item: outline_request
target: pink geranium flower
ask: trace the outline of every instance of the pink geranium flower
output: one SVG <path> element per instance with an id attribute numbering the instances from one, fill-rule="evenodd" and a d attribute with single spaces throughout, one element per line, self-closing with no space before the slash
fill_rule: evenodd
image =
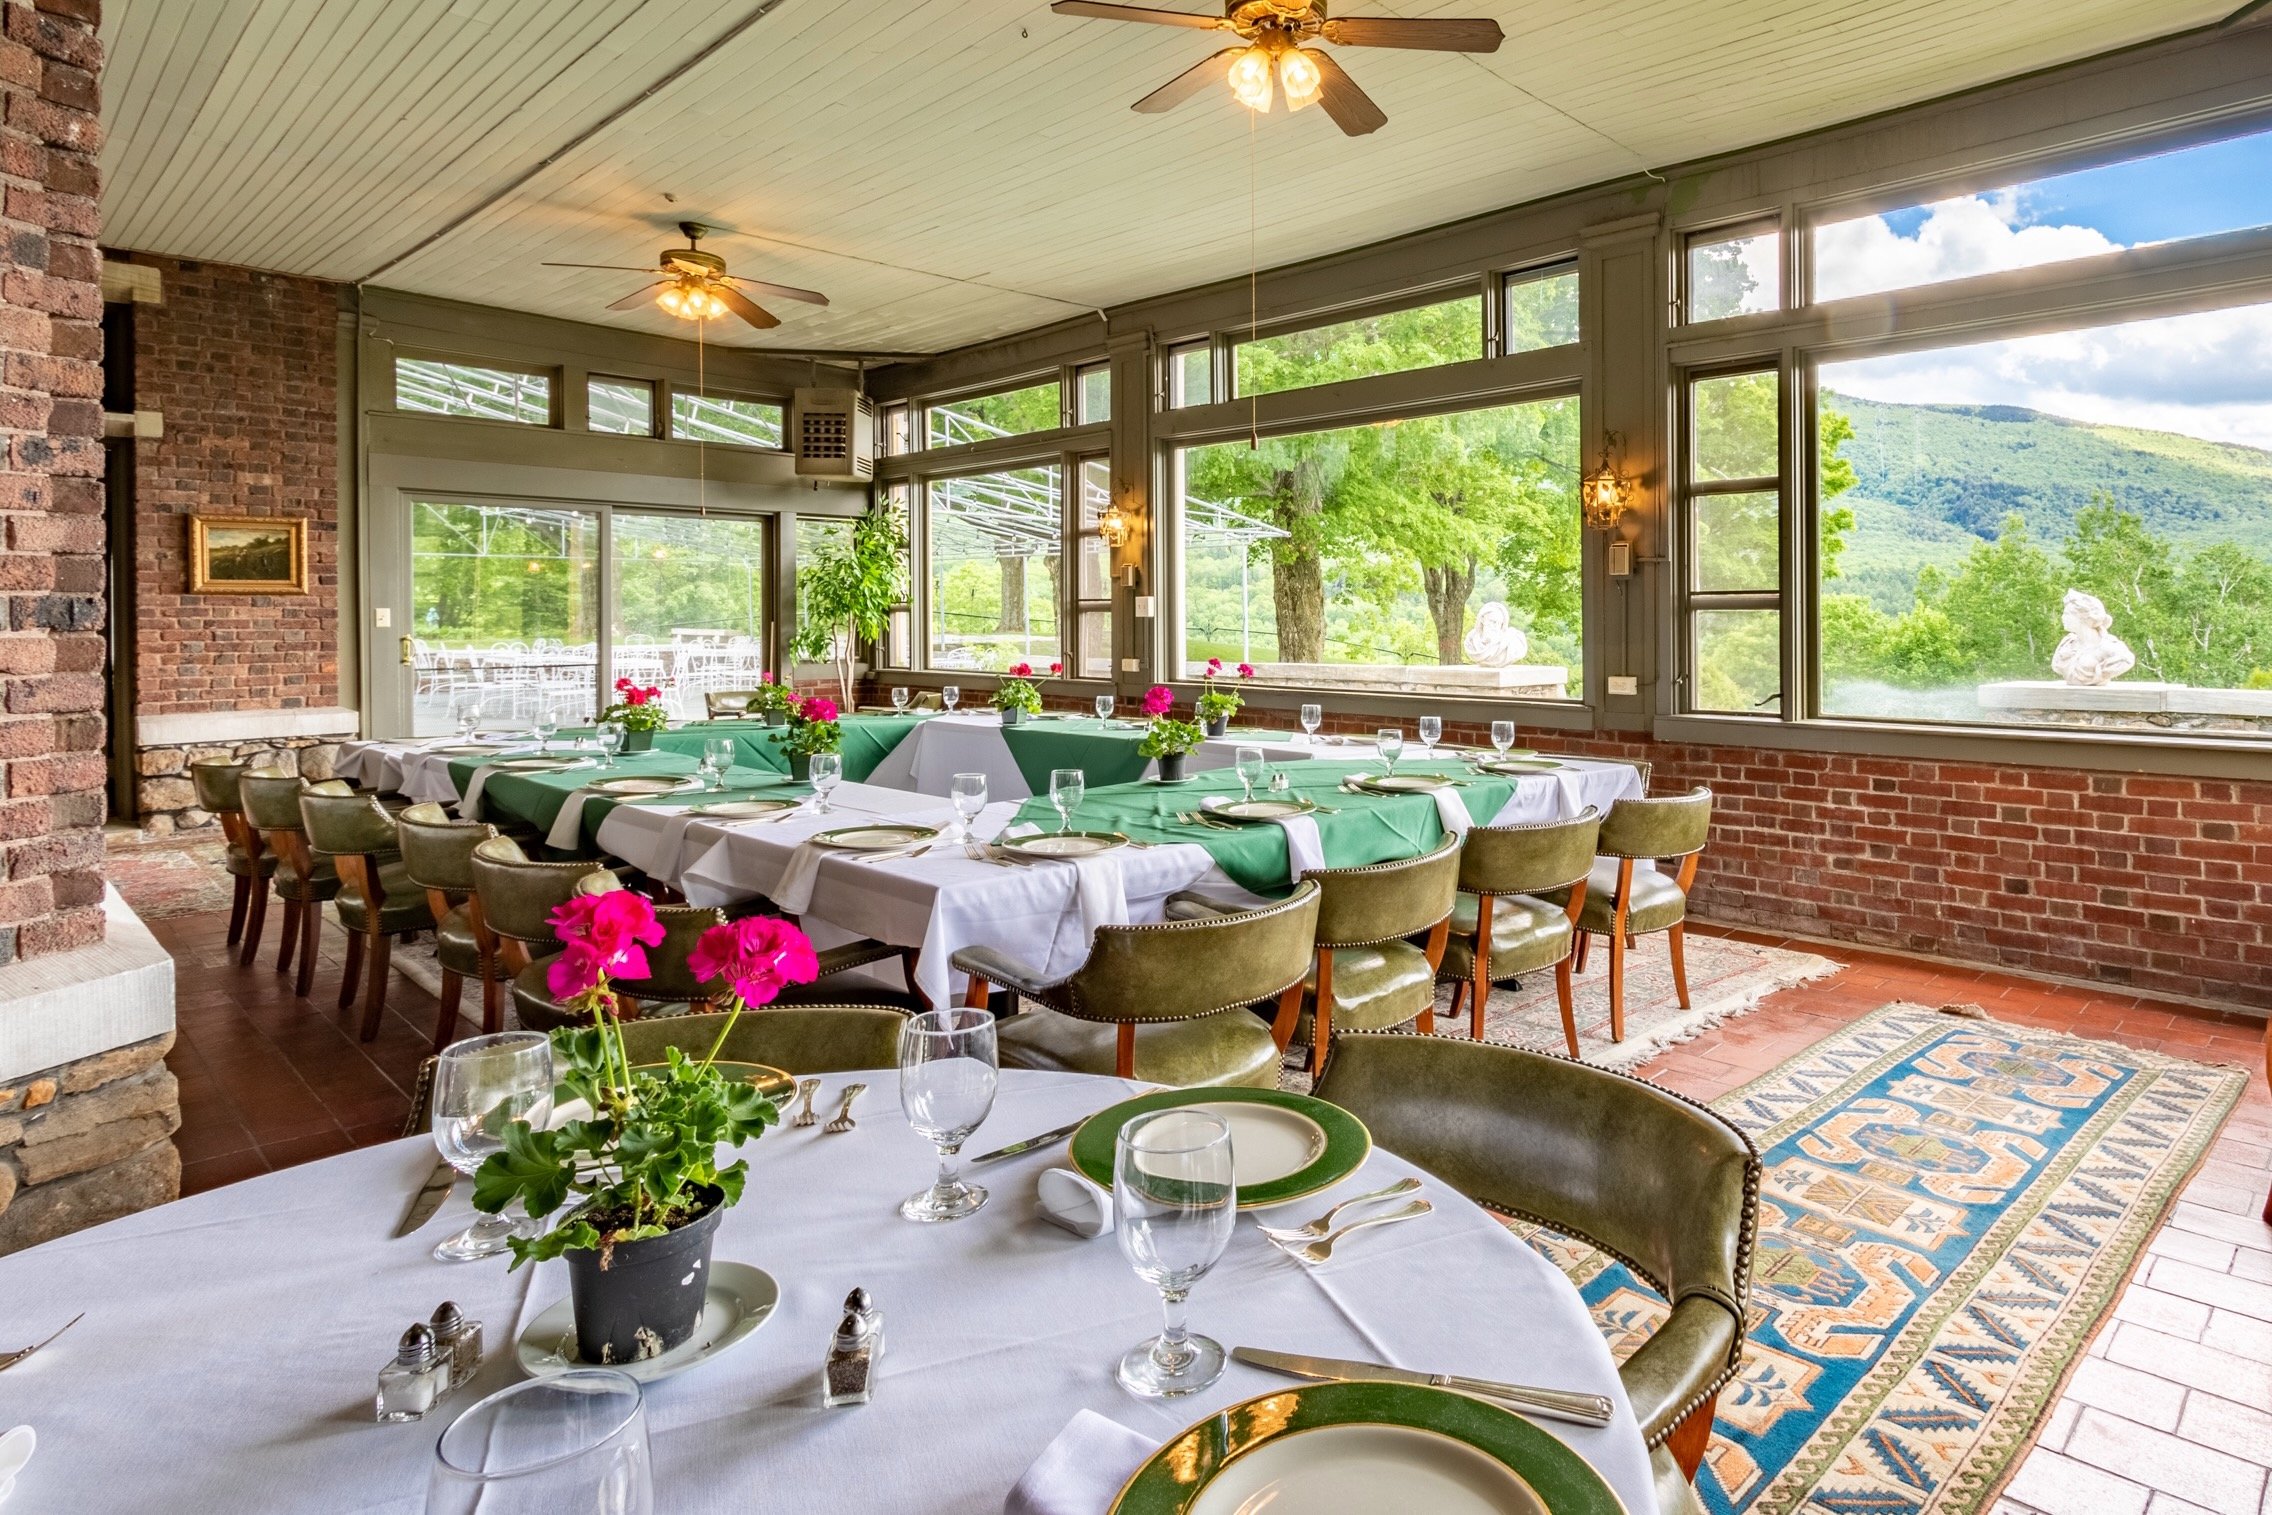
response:
<path id="1" fill-rule="evenodd" d="M 1029 678 L 1033 675 L 1030 663 L 1020 662 L 1011 666 L 1008 671 L 1010 676 L 1022 679 Z"/>
<path id="2" fill-rule="evenodd" d="M 744 1005 L 752 1007 L 772 1002 L 786 985 L 815 982 L 819 972 L 817 955 L 808 937 L 794 925 L 777 917 L 757 916 L 712 927 L 701 934 L 688 960 L 695 977 L 704 981 L 723 979 Z"/>
<path id="3" fill-rule="evenodd" d="M 1222 670 L 1223 665 L 1220 657 L 1211 657 L 1207 663 L 1204 677 L 1213 677 Z"/>
<path id="4" fill-rule="evenodd" d="M 643 947 L 661 944 L 665 935 L 651 904 L 643 895 L 627 890 L 616 890 L 601 894 L 575 896 L 552 911 L 547 921 L 565 950 L 547 969 L 547 982 L 556 999 L 571 999 L 602 987 L 609 977 L 644 978 L 651 970 Z"/>
<path id="5" fill-rule="evenodd" d="M 1243 662 L 1238 664 L 1236 670 L 1239 677 L 1243 679 L 1252 679 L 1255 675 L 1255 670 L 1251 664 Z"/>
<path id="6" fill-rule="evenodd" d="M 769 671 L 765 671 L 761 673 L 761 683 L 767 684 L 771 684 L 775 682 L 775 675 Z"/>
<path id="7" fill-rule="evenodd" d="M 1053 661 L 1050 665 L 1050 672 L 1052 676 L 1057 676 L 1063 674 L 1064 664 L 1060 661 Z"/>
<path id="8" fill-rule="evenodd" d="M 1144 695 L 1142 709 L 1147 716 L 1156 717 L 1165 715 L 1172 709 L 1174 701 L 1172 692 L 1167 686 L 1154 686 Z"/>
<path id="9" fill-rule="evenodd" d="M 813 696 L 805 699 L 799 707 L 799 713 L 802 719 L 810 723 L 823 724 L 836 721 L 839 717 L 839 707 L 832 701 L 822 696 Z"/>

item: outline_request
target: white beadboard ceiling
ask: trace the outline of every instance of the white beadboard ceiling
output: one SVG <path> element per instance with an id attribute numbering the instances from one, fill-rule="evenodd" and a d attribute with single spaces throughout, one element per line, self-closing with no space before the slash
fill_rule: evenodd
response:
<path id="1" fill-rule="evenodd" d="M 1372 138 L 1343 139 L 1319 110 L 1250 120 L 1219 90 L 1159 118 L 1126 107 L 1218 44 L 1200 32 L 1056 17 L 1042 0 L 111 0 L 104 6 L 104 242 L 111 246 L 377 285 L 673 335 L 687 328 L 659 311 L 604 312 L 639 276 L 541 268 L 543 259 L 649 265 L 683 218 L 706 221 L 733 271 L 828 292 L 829 309 L 775 303 L 784 325 L 763 335 L 728 321 L 713 336 L 750 347 L 936 351 L 1242 272 L 1249 262 L 1249 168 L 1261 182 L 1255 248 L 1264 266 L 1292 262 L 1638 170 L 1761 143 L 2207 23 L 2235 0 L 2067 0 L 2058 6 L 1953 0 L 1345 0 L 1340 14 L 1492 15 L 1509 41 L 1488 58 L 1344 48 L 1337 55 L 1392 119 Z"/>

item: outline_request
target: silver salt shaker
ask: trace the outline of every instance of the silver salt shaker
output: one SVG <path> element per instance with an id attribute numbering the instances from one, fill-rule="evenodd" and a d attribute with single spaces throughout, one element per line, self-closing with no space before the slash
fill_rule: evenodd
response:
<path id="1" fill-rule="evenodd" d="M 434 1311 L 430 1324 L 438 1356 L 446 1363 L 448 1380 L 445 1392 L 452 1391 L 470 1381 L 479 1369 L 482 1357 L 482 1322 L 465 1319 L 455 1302 L 446 1301 Z"/>
<path id="2" fill-rule="evenodd" d="M 380 1370 L 377 1381 L 376 1420 L 384 1424 L 420 1420 L 435 1407 L 449 1386 L 447 1361 L 437 1351 L 433 1332 L 426 1323 L 415 1323 L 403 1333 L 395 1358 Z"/>
<path id="3" fill-rule="evenodd" d="M 846 1298 L 844 1313 L 830 1348 L 824 1370 L 824 1404 L 831 1407 L 869 1402 L 884 1343 L 882 1312 L 873 1306 L 865 1289 L 856 1287 Z"/>

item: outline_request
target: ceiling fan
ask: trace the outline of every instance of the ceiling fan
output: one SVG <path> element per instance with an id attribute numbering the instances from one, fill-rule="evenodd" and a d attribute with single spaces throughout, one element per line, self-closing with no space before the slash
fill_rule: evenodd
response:
<path id="1" fill-rule="evenodd" d="M 1328 18 L 1326 0 L 1226 0 L 1222 17 L 1094 0 L 1053 0 L 1052 11 L 1064 15 L 1139 22 L 1234 33 L 1243 45 L 1225 48 L 1132 105 L 1141 113 L 1164 113 L 1194 96 L 1212 80 L 1223 79 L 1240 103 L 1259 113 L 1270 110 L 1275 91 L 1282 91 L 1289 112 L 1318 103 L 1346 135 L 1365 135 L 1386 124 L 1387 116 L 1329 54 L 1302 44 L 1315 41 L 1344 46 L 1483 53 L 1495 52 L 1505 39 L 1499 24 L 1489 19 L 1366 17 Z"/>
<path id="2" fill-rule="evenodd" d="M 700 321 L 735 315 L 757 329 L 769 329 L 780 325 L 780 319 L 751 299 L 743 290 L 825 307 L 830 301 L 815 291 L 727 274 L 725 259 L 697 247 L 708 228 L 695 221 L 682 221 L 678 224 L 689 245 L 662 249 L 656 268 L 548 262 L 541 266 L 660 274 L 658 281 L 606 306 L 611 310 L 632 310 L 652 298 L 662 309 L 681 318 Z"/>

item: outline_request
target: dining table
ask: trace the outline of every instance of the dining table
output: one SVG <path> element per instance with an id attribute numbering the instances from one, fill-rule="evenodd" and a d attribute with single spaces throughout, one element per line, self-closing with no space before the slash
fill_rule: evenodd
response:
<path id="1" fill-rule="evenodd" d="M 355 1150 L 195 1195 L 0 1258 L 0 1342 L 37 1339 L 83 1310 L 83 1321 L 0 1379 L 0 1424 L 31 1423 L 39 1441 L 13 1496 L 24 1511 L 97 1510 L 120 1515 L 418 1515 L 439 1432 L 468 1405 L 522 1377 L 515 1341 L 567 1292 L 565 1264 L 438 1263 L 432 1241 L 472 1218 L 464 1182 L 418 1233 L 391 1234 L 437 1158 L 430 1139 L 411 1138 Z M 681 1373 L 644 1386 L 657 1509 L 682 1515 L 759 1510 L 988 1515 L 1077 1412 L 1094 1410 L 1158 1445 L 1213 1412 L 1292 1382 L 1237 1362 L 1211 1387 L 1178 1401 L 1138 1400 L 1115 1383 L 1114 1362 L 1160 1326 L 1159 1296 L 1132 1272 L 1113 1236 L 1084 1239 L 1043 1222 L 1033 1206 L 1037 1175 L 1066 1159 L 1062 1144 L 965 1172 L 991 1192 L 984 1208 L 955 1224 L 915 1225 L 897 1216 L 897 1200 L 931 1181 L 935 1153 L 893 1107 L 892 1070 L 826 1076 L 824 1107 L 852 1081 L 869 1086 L 851 1132 L 777 1126 L 748 1148 L 748 1189 L 716 1231 L 715 1258 L 765 1270 L 779 1299 L 755 1332 Z M 1339 1185 L 1260 1218 L 1294 1224 L 1342 1198 L 1409 1176 L 1422 1179 L 1433 1213 L 1351 1238 L 1324 1266 L 1304 1266 L 1265 1239 L 1248 1213 L 1190 1299 L 1191 1326 L 1225 1344 L 1362 1360 L 1608 1396 L 1615 1410 L 1606 1427 L 1537 1422 L 1590 1462 L 1635 1514 L 1653 1509 L 1648 1456 L 1605 1340 L 1570 1280 L 1489 1214 L 1393 1153 L 1376 1149 Z M 422 1422 L 375 1424 L 374 1381 L 404 1330 L 448 1299 L 484 1328 L 480 1371 Z M 1077 1074 L 1004 1070 L 992 1112 L 966 1149 L 978 1153 L 1095 1113 L 1145 1086 Z M 820 1370 L 848 1291 L 860 1286 L 883 1313 L 885 1344 L 872 1403 L 824 1408 Z"/>
<path id="2" fill-rule="evenodd" d="M 1129 782 L 1157 774 L 1157 762 L 1139 752 L 1148 722 L 1050 712 L 1009 725 L 994 711 L 934 714 L 904 743 L 863 777 L 882 785 L 947 796 L 958 773 L 984 773 L 992 798 L 1020 798 L 1047 793 L 1053 769 L 1080 768 L 1092 787 Z M 1234 727 L 1221 736 L 1207 738 L 1185 759 L 1187 771 L 1230 766 L 1240 746 L 1258 746 L 1270 762 L 1294 761 L 1319 751 L 1297 732 Z"/>

